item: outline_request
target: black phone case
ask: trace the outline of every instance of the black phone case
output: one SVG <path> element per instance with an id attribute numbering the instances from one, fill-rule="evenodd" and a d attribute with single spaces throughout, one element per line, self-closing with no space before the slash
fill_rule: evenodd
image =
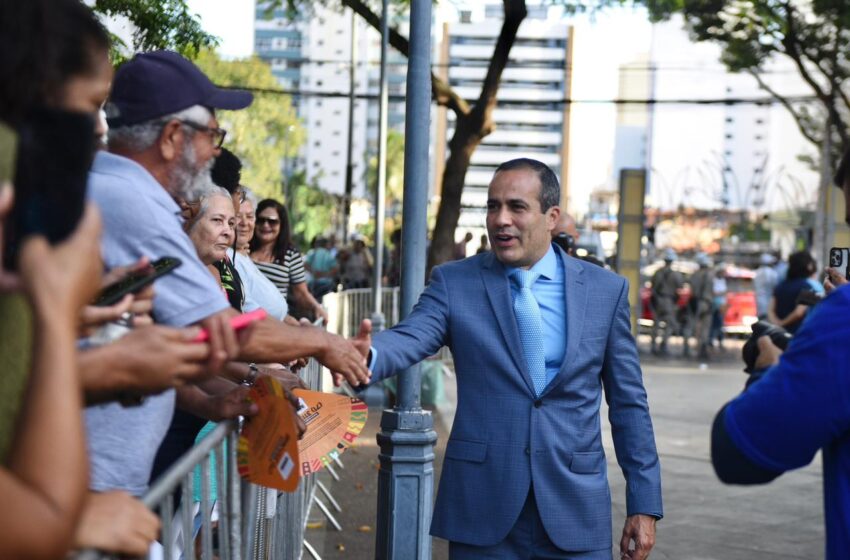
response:
<path id="1" fill-rule="evenodd" d="M 135 293 L 164 275 L 169 273 L 181 265 L 182 261 L 173 257 L 165 257 L 150 264 L 154 270 L 148 273 L 138 274 L 133 274 L 109 286 L 99 295 L 94 304 L 98 306 L 109 306 L 115 304 L 128 294 Z"/>
<path id="2" fill-rule="evenodd" d="M 6 226 L 6 244 L 4 262 L 7 267 L 14 268 L 19 246 L 26 237 L 33 234 L 44 235 L 52 245 L 67 238 L 77 227 L 85 208 L 88 173 L 96 150 L 94 117 L 88 114 L 45 109 L 41 109 L 30 116 L 18 129 L 18 153 L 14 177 L 15 203 Z"/>

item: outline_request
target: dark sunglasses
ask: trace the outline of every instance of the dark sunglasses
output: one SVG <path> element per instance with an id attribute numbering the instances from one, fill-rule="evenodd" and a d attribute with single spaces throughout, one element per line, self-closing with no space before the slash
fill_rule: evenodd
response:
<path id="1" fill-rule="evenodd" d="M 256 224 L 259 226 L 266 224 L 273 227 L 279 225 L 280 221 L 278 218 L 262 217 L 256 217 Z"/>
<path id="2" fill-rule="evenodd" d="M 227 131 L 221 128 L 205 126 L 188 120 L 181 120 L 178 122 L 195 130 L 209 134 L 216 148 L 221 148 L 227 133 Z"/>

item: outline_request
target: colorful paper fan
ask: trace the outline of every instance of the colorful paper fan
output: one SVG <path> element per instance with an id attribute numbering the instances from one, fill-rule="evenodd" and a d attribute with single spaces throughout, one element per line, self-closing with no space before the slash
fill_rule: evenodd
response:
<path id="1" fill-rule="evenodd" d="M 243 477 L 255 484 L 288 492 L 296 491 L 299 480 L 299 458 L 297 432 L 294 410 L 289 400 L 285 397 L 283 388 L 277 379 L 267 376 L 262 376 L 250 391 L 250 398 L 259 408 L 259 413 L 245 422 L 238 442 L 237 457 L 238 472 Z"/>
<path id="2" fill-rule="evenodd" d="M 314 473 L 331 463 L 353 443 L 364 427 L 368 416 L 368 407 L 364 402 L 358 399 L 341 395 L 298 389 L 292 391 L 303 403 L 298 413 L 307 426 L 307 431 L 298 443 L 301 476 Z"/>

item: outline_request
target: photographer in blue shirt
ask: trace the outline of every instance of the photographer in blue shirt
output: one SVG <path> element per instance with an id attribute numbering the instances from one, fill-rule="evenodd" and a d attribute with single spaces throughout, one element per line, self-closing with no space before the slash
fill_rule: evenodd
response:
<path id="1" fill-rule="evenodd" d="M 763 335 L 758 341 L 759 354 L 755 369 L 770 368 L 762 378 L 722 409 L 715 418 L 712 435 L 712 460 L 718 477 L 726 483 L 756 484 L 769 482 L 784 472 L 810 464 L 819 449 L 823 451 L 824 513 L 826 528 L 826 560 L 846 559 L 850 553 L 850 374 L 850 287 L 843 285 L 835 290 L 812 310 L 784 353 L 772 344 L 769 337 Z M 850 149 L 840 163 L 835 182 L 845 192 L 846 220 L 850 225 Z"/>

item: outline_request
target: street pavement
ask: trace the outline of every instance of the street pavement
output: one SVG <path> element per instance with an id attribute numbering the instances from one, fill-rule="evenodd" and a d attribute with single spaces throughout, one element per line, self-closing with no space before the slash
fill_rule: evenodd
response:
<path id="1" fill-rule="evenodd" d="M 740 560 L 813 559 L 823 558 L 821 463 L 819 455 L 809 467 L 784 475 L 769 485 L 749 487 L 723 485 L 714 476 L 709 455 L 710 425 L 718 409 L 741 390 L 746 378 L 739 361 L 741 341 L 727 341 L 724 350 L 714 349 L 711 363 L 701 364 L 678 357 L 656 357 L 643 352 L 641 358 L 662 468 L 665 517 L 658 525 L 657 540 L 652 559 L 695 560 Z M 343 455 L 344 469 L 337 469 L 340 481 L 330 481 L 327 474 L 322 475 L 343 510 L 336 515 L 344 531 L 335 531 L 317 508 L 313 508 L 306 538 L 324 558 L 374 558 L 378 462 L 375 435 L 379 428 L 380 409 L 371 409 L 369 420 L 356 445 Z M 608 461 L 612 497 L 614 545 L 618 544 L 625 515 L 625 484 L 615 458 L 603 402 L 603 438 Z M 434 410 L 435 429 L 438 434 L 434 465 L 437 481 L 456 401 L 453 379 L 446 378 L 446 401 Z M 447 542 L 433 538 L 433 559 L 447 559 Z M 639 348 L 648 349 L 648 338 L 640 338 Z M 678 356 L 682 349 L 671 345 L 671 355 Z M 614 557 L 619 559 L 619 550 L 615 545 Z"/>

